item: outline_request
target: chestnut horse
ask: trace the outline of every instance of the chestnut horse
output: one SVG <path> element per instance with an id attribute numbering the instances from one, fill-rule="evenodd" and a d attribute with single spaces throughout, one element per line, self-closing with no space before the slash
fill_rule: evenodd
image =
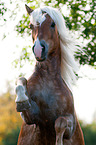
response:
<path id="1" fill-rule="evenodd" d="M 72 42 L 68 36 L 63 17 L 57 9 L 53 8 L 47 6 L 33 10 L 26 5 L 25 6 L 28 13 L 31 17 L 30 29 L 32 29 L 32 37 L 34 45 L 33 45 L 32 49 L 36 59 L 36 63 L 35 70 L 31 77 L 27 80 L 22 77 L 17 82 L 16 92 L 17 96 L 16 100 L 16 107 L 18 112 L 21 112 L 21 116 L 24 121 L 21 128 L 18 141 L 18 145 L 84 145 L 84 141 L 83 134 L 78 121 L 76 115 L 74 108 L 74 103 L 72 93 L 70 87 L 71 82 L 74 81 L 74 73 L 76 70 L 76 65 L 73 57 L 73 53 L 71 48 L 73 48 Z"/>

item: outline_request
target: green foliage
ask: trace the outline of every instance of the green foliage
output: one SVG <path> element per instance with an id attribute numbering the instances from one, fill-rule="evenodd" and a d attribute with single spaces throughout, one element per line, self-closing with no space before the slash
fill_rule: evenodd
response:
<path id="1" fill-rule="evenodd" d="M 20 128 L 18 126 L 17 128 L 13 130 L 9 133 L 5 135 L 2 141 L 2 144 L 5 145 L 17 145 L 19 133 L 20 132 Z"/>
<path id="2" fill-rule="evenodd" d="M 84 135 L 85 144 L 88 145 L 96 145 L 96 123 L 93 122 L 92 124 L 85 125 L 84 126 L 82 122 L 81 125 Z"/>
<path id="3" fill-rule="evenodd" d="M 69 0 L 71 1 L 64 0 L 66 1 L 60 0 L 56 1 L 52 0 L 39 0 L 41 1 L 26 0 L 27 3 L 30 3 L 32 9 L 39 7 L 41 2 L 45 4 L 46 5 L 48 5 L 59 8 L 63 8 L 64 5 L 66 5 L 68 9 L 69 13 L 69 16 L 64 16 L 64 18 L 66 22 L 67 27 L 74 33 L 76 31 L 80 32 L 79 37 L 79 38 L 83 38 L 84 42 L 86 39 L 87 44 L 83 47 L 83 52 L 76 52 L 75 58 L 79 60 L 80 64 L 88 64 L 94 66 L 96 66 L 96 42 L 95 38 L 96 34 L 96 26 L 95 17 L 96 13 L 95 10 L 96 4 L 94 0 L 84 1 L 86 0 Z M 22 20 L 19 21 L 19 24 L 16 25 L 16 29 L 23 37 L 23 33 L 26 31 L 29 36 L 30 34 L 28 28 L 29 21 L 27 13 L 26 15 L 23 15 Z"/>
<path id="4" fill-rule="evenodd" d="M 19 114 L 19 113 L 16 112 L 15 96 L 11 94 L 11 90 L 9 89 L 7 92 L 7 93 L 1 95 L 0 98 L 0 145 L 9 145 L 9 144 L 11 145 L 11 142 L 11 141 L 16 143 L 17 141 L 18 135 L 22 122 L 22 120 Z M 13 142 L 12 145 L 15 145 L 14 144 Z"/>
<path id="5" fill-rule="evenodd" d="M 23 19 L 19 21 L 18 25 L 16 27 L 16 31 L 21 34 L 22 38 L 25 30 L 26 30 L 26 34 L 27 32 L 30 36 L 31 35 L 30 30 L 28 27 L 30 22 L 29 17 L 24 15 L 23 16 L 22 15 Z"/>
<path id="6" fill-rule="evenodd" d="M 14 67 L 16 68 L 18 64 L 19 69 L 20 68 L 22 68 L 26 62 L 30 60 L 30 64 L 32 65 L 33 61 L 34 61 L 32 57 L 31 56 L 31 52 L 32 52 L 31 48 L 31 46 L 27 46 L 23 48 L 22 49 L 22 50 L 20 54 L 20 57 L 14 60 L 13 63 Z M 31 50 L 31 51 L 30 51 L 30 50 Z"/>
<path id="7" fill-rule="evenodd" d="M 68 13 L 66 16 L 66 11 L 63 10 L 64 14 L 64 18 L 67 26 L 72 32 L 75 36 L 75 31 L 78 31 L 79 34 L 78 39 L 81 38 L 82 40 L 82 44 L 84 45 L 82 49 L 84 50 L 76 53 L 75 57 L 79 60 L 80 64 L 87 64 L 92 66 L 96 66 L 96 42 L 95 38 L 96 34 L 96 22 L 95 18 L 96 14 L 95 7 L 96 9 L 96 2 L 93 0 L 87 0 L 89 1 L 83 0 L 69 0 L 71 1 L 63 0 L 34 0 L 25 0 L 25 4 L 26 3 L 33 9 L 37 8 L 38 7 L 43 3 L 45 5 L 46 5 L 61 9 L 65 9 L 64 8 L 65 5 L 67 8 Z M 30 22 L 29 17 L 26 12 L 26 14 L 23 14 L 22 18 L 16 26 L 16 30 L 22 37 L 26 35 L 23 34 L 26 34 L 31 35 L 30 31 L 28 27 L 29 23 Z M 8 10 L 7 9 L 5 6 L 4 2 L 1 2 L 0 7 L 1 5 L 0 12 L 0 13 L 3 17 L 2 17 L 5 22 L 6 20 L 6 18 L 4 18 L 4 13 Z M 20 5 L 15 0 L 16 6 L 16 7 L 12 13 L 13 18 L 14 16 L 14 14 L 16 18 L 16 13 L 17 9 L 19 12 Z M 14 1 L 10 0 L 10 4 L 14 3 L 12 2 Z M 28 60 L 28 57 L 26 57 L 24 58 Z M 86 44 L 84 43 L 85 41 L 86 43 Z M 17 60 L 16 60 L 17 62 L 19 61 Z M 21 58 L 20 60 L 22 61 Z M 62 10 L 61 11 L 62 13 Z"/>
<path id="8" fill-rule="evenodd" d="M 0 1 L 0 14 L 1 16 L 5 16 L 4 15 L 7 10 L 7 8 L 5 6 L 4 2 L 1 2 L 1 0 Z M 7 20 L 3 17 L 2 17 L 5 22 Z"/>

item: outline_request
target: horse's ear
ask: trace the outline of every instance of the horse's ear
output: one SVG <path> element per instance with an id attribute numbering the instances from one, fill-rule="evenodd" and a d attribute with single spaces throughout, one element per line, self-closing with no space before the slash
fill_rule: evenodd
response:
<path id="1" fill-rule="evenodd" d="M 28 14 L 30 15 L 33 11 L 33 9 L 32 9 L 25 4 L 25 8 L 26 8 Z"/>

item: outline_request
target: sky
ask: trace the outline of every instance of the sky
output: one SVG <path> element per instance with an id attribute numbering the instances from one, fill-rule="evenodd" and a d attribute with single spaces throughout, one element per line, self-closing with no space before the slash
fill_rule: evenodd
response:
<path id="1" fill-rule="evenodd" d="M 87 65 L 83 66 L 82 65 L 79 71 L 79 75 L 83 78 L 79 78 L 77 82 L 75 87 L 73 89 L 74 99 L 76 111 L 78 115 L 81 118 L 79 119 L 83 119 L 85 122 L 89 123 L 92 122 L 93 118 L 93 116 L 96 116 L 96 90 L 95 91 L 96 87 L 96 69 L 93 68 Z"/>
<path id="2" fill-rule="evenodd" d="M 22 14 L 26 12 L 24 9 L 24 5 L 22 5 L 22 12 L 20 13 L 18 13 L 17 17 L 14 21 L 9 19 L 8 20 L 5 25 L 0 26 L 0 68 L 1 66 L 0 73 L 0 94 L 5 93 L 7 90 L 7 85 L 9 81 L 12 86 L 13 91 L 15 94 L 15 82 L 18 77 L 20 73 L 26 73 L 25 77 L 28 78 L 32 73 L 33 68 L 34 70 L 34 63 L 33 66 L 28 63 L 27 62 L 21 70 L 18 68 L 15 69 L 12 64 L 13 61 L 20 56 L 21 51 L 24 46 L 26 46 L 26 44 L 31 45 L 31 37 L 29 38 L 22 38 L 21 36 L 17 36 L 17 34 L 14 29 L 14 28 L 16 24 L 20 19 L 22 15 Z M 76 86 L 73 87 L 73 92 L 75 108 L 78 118 L 82 120 L 86 123 L 91 123 L 93 119 L 93 117 L 96 112 L 96 73 L 96 69 L 93 68 L 87 65 L 83 66 L 81 66 L 79 72 L 80 77 L 76 83 Z M 4 32 L 5 33 L 7 37 L 6 38 L 2 40 L 3 36 Z M 15 6 L 13 5 L 11 9 L 14 9 Z M 0 23 L 2 24 L 2 20 Z M 6 17 L 8 14 L 7 12 Z M 8 2 L 7 5 L 9 4 Z M 33 59 L 33 54 L 32 57 Z M 30 52 L 31 54 L 31 51 Z"/>

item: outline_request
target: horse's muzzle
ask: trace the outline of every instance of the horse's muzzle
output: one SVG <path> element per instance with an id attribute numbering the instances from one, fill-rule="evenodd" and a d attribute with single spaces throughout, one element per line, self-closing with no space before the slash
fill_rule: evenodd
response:
<path id="1" fill-rule="evenodd" d="M 38 36 L 37 39 L 35 42 L 33 47 L 32 48 L 34 54 L 37 61 L 44 61 L 47 57 L 48 50 L 48 46 L 46 42 L 44 41 L 46 40 L 39 40 Z"/>

